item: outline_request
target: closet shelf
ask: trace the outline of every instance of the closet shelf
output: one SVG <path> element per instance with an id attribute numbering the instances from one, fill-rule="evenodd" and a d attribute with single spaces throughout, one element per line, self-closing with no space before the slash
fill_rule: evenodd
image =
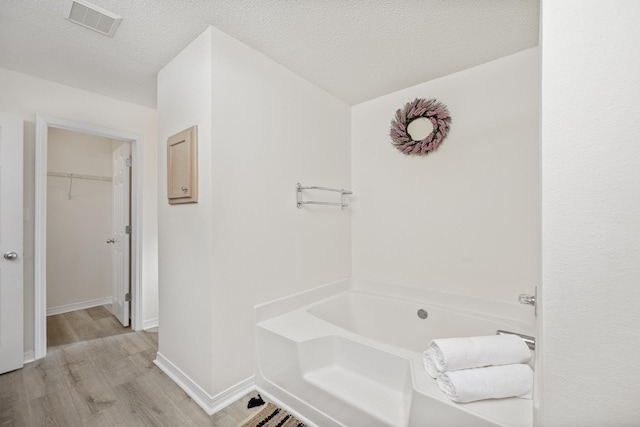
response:
<path id="1" fill-rule="evenodd" d="M 108 181 L 112 181 L 111 177 L 98 176 L 94 175 L 89 175 L 69 173 L 51 172 L 46 173 L 48 176 L 59 177 L 74 179 L 85 179 L 89 180 Z"/>
<path id="2" fill-rule="evenodd" d="M 111 182 L 113 177 L 108 177 L 92 175 L 77 174 L 69 173 L 52 172 L 48 172 L 47 175 L 52 177 L 56 177 L 69 178 L 69 183 L 68 198 L 70 201 L 72 196 L 72 192 L 73 180 L 76 179 L 92 180 L 101 181 L 107 181 Z"/>

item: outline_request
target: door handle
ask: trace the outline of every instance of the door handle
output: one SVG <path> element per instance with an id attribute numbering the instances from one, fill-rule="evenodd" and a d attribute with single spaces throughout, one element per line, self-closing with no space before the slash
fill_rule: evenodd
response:
<path id="1" fill-rule="evenodd" d="M 105 242 L 108 243 L 114 244 L 115 243 L 115 239 L 113 238 L 110 239 Z"/>
<path id="2" fill-rule="evenodd" d="M 14 260 L 18 258 L 18 254 L 15 252 L 7 252 L 3 255 L 6 260 Z"/>

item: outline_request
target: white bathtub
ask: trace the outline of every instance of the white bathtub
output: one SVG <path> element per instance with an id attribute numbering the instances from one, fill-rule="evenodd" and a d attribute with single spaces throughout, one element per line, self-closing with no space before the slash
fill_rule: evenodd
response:
<path id="1" fill-rule="evenodd" d="M 533 321 L 525 307 L 366 281 L 350 279 L 338 282 L 256 308 L 258 363 L 256 381 L 258 388 L 274 400 L 321 427 L 342 426 L 348 427 L 507 426 L 532 426 L 532 401 L 515 398 L 457 404 L 450 401 L 439 390 L 433 379 L 425 373 L 422 363 L 422 353 L 431 339 L 443 337 L 485 335 L 493 335 L 499 329 L 533 335 Z M 421 309 L 428 313 L 427 319 L 421 319 L 416 312 Z"/>

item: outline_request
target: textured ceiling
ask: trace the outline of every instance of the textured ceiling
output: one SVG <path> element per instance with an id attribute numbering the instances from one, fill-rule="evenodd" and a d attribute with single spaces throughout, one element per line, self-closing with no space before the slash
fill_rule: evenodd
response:
<path id="1" fill-rule="evenodd" d="M 77 25 L 62 18 L 64 0 L 0 0 L 0 67 L 17 71 L 146 106 L 156 107 L 156 73 L 208 26 L 212 25 L 253 47 L 323 89 L 350 104 L 356 104 L 416 84 L 499 58 L 538 45 L 539 0 L 179 0 L 94 0 L 90 2 L 124 17 L 113 39 Z"/>

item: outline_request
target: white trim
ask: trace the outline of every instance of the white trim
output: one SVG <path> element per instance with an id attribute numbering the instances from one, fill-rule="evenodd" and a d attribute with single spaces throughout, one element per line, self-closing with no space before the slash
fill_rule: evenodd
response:
<path id="1" fill-rule="evenodd" d="M 35 355 L 34 351 L 28 351 L 24 353 L 23 359 L 23 363 L 26 364 L 35 361 Z"/>
<path id="2" fill-rule="evenodd" d="M 193 399 L 208 415 L 212 415 L 255 389 L 255 381 L 253 376 L 241 382 L 214 396 L 208 393 L 170 361 L 158 352 L 154 361 L 155 364 Z"/>
<path id="3" fill-rule="evenodd" d="M 103 298 L 86 301 L 69 304 L 55 307 L 47 308 L 46 315 L 48 316 L 60 314 L 78 310 L 100 306 L 108 304 L 112 304 L 113 297 L 106 297 Z"/>
<path id="4" fill-rule="evenodd" d="M 81 132 L 104 137 L 131 141 L 133 156 L 131 219 L 133 231 L 131 239 L 131 290 L 132 294 L 131 317 L 131 330 L 141 330 L 142 320 L 142 190 L 143 163 L 142 158 L 143 138 L 139 135 L 48 116 L 36 114 L 35 175 L 35 216 L 34 279 L 35 283 L 34 296 L 34 339 L 35 359 L 46 357 L 46 214 L 47 180 L 47 150 L 48 128 L 51 127 Z"/>
<path id="5" fill-rule="evenodd" d="M 46 186 L 47 164 L 47 142 L 48 124 L 46 120 L 36 116 L 35 166 L 35 204 L 34 221 L 35 225 L 34 238 L 34 342 L 34 356 L 37 360 L 46 356 L 46 255 Z"/>
<path id="6" fill-rule="evenodd" d="M 142 236 L 143 222 L 142 209 L 143 181 L 143 138 L 137 135 L 137 139 L 132 140 L 132 165 L 131 188 L 132 192 L 131 197 L 131 223 L 132 227 L 131 242 L 131 250 L 130 254 L 131 260 L 131 290 L 132 296 L 130 317 L 131 319 L 131 328 L 134 332 L 143 328 L 142 289 L 143 283 L 142 278 L 143 240 Z"/>
<path id="7" fill-rule="evenodd" d="M 216 395 L 212 405 L 212 414 L 221 410 L 233 403 L 245 395 L 255 390 L 255 377 L 252 376 L 244 380 Z"/>
<path id="8" fill-rule="evenodd" d="M 148 319 L 143 321 L 142 328 L 144 330 L 148 330 L 153 328 L 158 327 L 158 318 L 156 317 L 157 318 Z"/>

